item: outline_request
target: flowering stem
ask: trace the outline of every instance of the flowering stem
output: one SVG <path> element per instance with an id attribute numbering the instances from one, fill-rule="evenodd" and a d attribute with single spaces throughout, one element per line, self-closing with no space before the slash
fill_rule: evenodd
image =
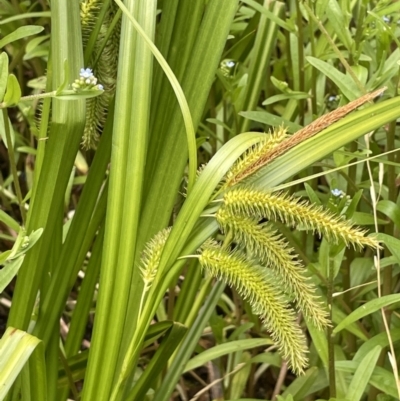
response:
<path id="1" fill-rule="evenodd" d="M 56 91 L 50 91 L 52 92 L 43 93 L 32 95 L 21 97 L 19 101 L 20 102 L 32 100 L 55 97 L 56 95 Z M 8 107 L 8 104 L 4 103 L 6 102 L 1 102 L 0 105 L 0 109 L 3 109 Z"/>

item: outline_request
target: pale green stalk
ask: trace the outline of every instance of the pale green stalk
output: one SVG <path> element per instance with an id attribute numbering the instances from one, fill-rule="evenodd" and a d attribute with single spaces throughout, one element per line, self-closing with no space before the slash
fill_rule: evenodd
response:
<path id="1" fill-rule="evenodd" d="M 147 143 L 149 116 L 152 61 L 152 55 L 144 41 L 136 32 L 129 19 L 125 15 L 122 20 L 117 87 L 110 175 L 108 204 L 104 242 L 107 244 L 104 250 L 100 276 L 100 287 L 94 332 L 82 400 L 110 400 L 114 377 L 118 372 L 117 364 L 120 346 L 124 333 L 123 329 L 126 316 L 127 303 L 131 281 L 140 208 Z M 131 1 L 126 2 L 127 9 L 136 17 L 146 33 L 152 38 L 154 34 L 156 5 L 154 1 Z"/>

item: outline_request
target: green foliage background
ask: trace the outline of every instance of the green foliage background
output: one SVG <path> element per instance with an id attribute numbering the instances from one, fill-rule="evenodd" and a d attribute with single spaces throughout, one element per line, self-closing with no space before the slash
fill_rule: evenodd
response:
<path id="1" fill-rule="evenodd" d="M 259 0 L 68 0 L 36 1 L 0 0 L 0 206 L 0 261 L 1 317 L 8 327 L 0 341 L 0 399 L 15 400 L 248 400 L 396 400 L 400 395 L 397 366 L 399 350 L 399 271 L 398 128 L 395 121 L 400 117 L 399 74 L 400 3 L 389 1 L 338 0 L 272 2 Z M 276 199 L 282 208 L 273 210 L 254 201 L 243 208 L 227 206 L 229 193 L 245 200 L 249 193 Z M 287 263 L 295 265 L 283 280 L 265 267 L 275 256 L 270 253 L 273 241 L 277 244 L 277 272 Z M 233 179 L 264 157 L 267 161 L 226 193 Z M 349 225 L 323 224 L 319 218 L 330 215 L 365 229 L 353 232 Z M 78 80 L 81 68 L 92 68 L 98 82 L 90 84 Z M 298 354 L 291 330 L 306 339 Z M 374 101 L 366 93 L 387 87 Z M 278 308 L 280 320 L 269 320 L 274 306 Z M 266 303 L 267 282 L 276 288 Z M 291 137 L 278 137 L 284 126 Z M 304 314 L 290 307 L 294 299 Z M 333 323 L 325 327 L 327 310 Z M 383 249 L 375 249 L 377 238 Z M 345 247 L 351 242 L 361 247 Z"/>

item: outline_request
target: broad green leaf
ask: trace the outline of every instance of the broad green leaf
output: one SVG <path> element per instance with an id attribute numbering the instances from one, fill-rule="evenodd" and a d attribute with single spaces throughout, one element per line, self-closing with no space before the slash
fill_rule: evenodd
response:
<path id="1" fill-rule="evenodd" d="M 328 354 L 328 345 L 326 335 L 323 331 L 319 330 L 309 321 L 305 319 L 309 333 L 311 337 L 313 344 L 324 367 L 327 368 L 329 359 Z"/>
<path id="2" fill-rule="evenodd" d="M 359 362 L 371 351 L 377 346 L 384 348 L 388 346 L 389 342 L 388 337 L 386 332 L 383 332 L 376 335 L 367 341 L 362 344 L 358 349 L 353 359 L 353 361 Z M 394 328 L 396 329 L 391 329 L 390 334 L 391 338 L 394 343 L 400 340 L 400 328 Z"/>
<path id="3" fill-rule="evenodd" d="M 263 123 L 264 124 L 269 125 L 273 127 L 277 127 L 283 125 L 289 129 L 287 130 L 291 133 L 295 132 L 302 128 L 301 126 L 297 124 L 283 118 L 279 116 L 263 111 L 243 111 L 238 114 L 247 119 Z"/>
<path id="4" fill-rule="evenodd" d="M 347 331 L 348 331 L 353 334 L 357 337 L 364 341 L 368 341 L 368 338 L 355 322 L 353 322 L 347 326 Z M 347 316 L 334 302 L 332 306 L 333 314 L 333 322 L 336 324 L 340 324 Z"/>
<path id="5" fill-rule="evenodd" d="M 236 107 L 238 111 L 242 110 L 247 111 L 257 110 L 260 92 L 262 91 L 265 84 L 265 72 L 270 64 L 273 50 L 276 46 L 278 35 L 278 25 L 264 15 L 261 15 L 259 24 L 257 30 L 253 49 L 251 54 L 251 58 L 248 70 L 248 74 L 245 87 L 238 100 Z M 284 14 L 284 8 L 283 3 L 277 2 L 271 2 L 264 0 L 264 7 L 266 7 L 274 14 L 278 17 Z M 250 119 L 241 119 L 238 128 L 239 132 L 245 132 L 250 130 Z"/>
<path id="6" fill-rule="evenodd" d="M 368 77 L 369 72 L 368 69 L 361 65 L 357 65 L 355 66 L 351 66 L 351 68 L 358 79 L 363 85 L 365 85 Z"/>
<path id="7" fill-rule="evenodd" d="M 231 129 L 227 124 L 226 124 L 222 121 L 218 119 L 214 118 L 207 118 L 206 121 L 217 125 L 222 127 L 228 131 L 228 132 L 233 133 L 232 127 Z"/>
<path id="8" fill-rule="evenodd" d="M 4 98 L 4 102 L 7 107 L 16 105 L 19 101 L 21 97 L 21 89 L 17 79 L 14 74 L 10 74 L 8 77 L 7 83 L 7 87 L 6 92 Z"/>
<path id="9" fill-rule="evenodd" d="M 349 400 L 355 401 L 359 401 L 365 391 L 378 359 L 381 351 L 381 346 L 375 346 L 360 362 L 358 367 L 349 386 L 349 390 L 346 396 Z"/>
<path id="10" fill-rule="evenodd" d="M 37 18 L 42 18 L 46 17 L 50 18 L 52 12 L 48 11 L 43 11 L 41 12 L 36 12 L 26 13 L 15 15 L 11 16 L 13 17 L 6 18 L 0 21 L 0 25 L 2 25 L 15 21 L 22 19 Z"/>
<path id="11" fill-rule="evenodd" d="M 311 203 L 317 205 L 321 205 L 321 201 L 318 197 L 316 193 L 313 189 L 309 184 L 305 183 L 305 185 L 304 185 L 308 196 Z"/>
<path id="12" fill-rule="evenodd" d="M 2 222 L 14 230 L 14 231 L 19 232 L 20 228 L 19 224 L 9 215 L 7 213 L 0 209 L 0 221 Z"/>
<path id="13" fill-rule="evenodd" d="M 327 401 L 352 401 L 346 398 L 345 399 L 343 398 L 329 398 L 329 400 Z M 316 401 L 326 401 L 326 399 L 319 399 Z"/>
<path id="14" fill-rule="evenodd" d="M 378 87 L 385 85 L 388 80 L 395 76 L 398 72 L 399 67 L 398 63 L 400 55 L 400 49 L 396 48 L 390 55 L 390 56 L 382 60 L 382 68 L 379 68 L 372 76 L 369 81 L 367 85 L 367 90 L 371 90 Z"/>
<path id="15" fill-rule="evenodd" d="M 357 206 L 362 196 L 363 190 L 360 190 L 356 193 L 355 193 L 349 205 L 348 206 L 346 211 L 345 214 L 347 218 L 353 218 L 354 215 L 356 211 Z"/>
<path id="16" fill-rule="evenodd" d="M 187 363 L 183 372 L 187 372 L 205 364 L 205 363 L 225 355 L 241 350 L 245 350 L 262 346 L 267 346 L 273 344 L 272 340 L 266 339 L 245 339 L 233 341 L 215 346 L 209 349 L 194 357 Z"/>
<path id="17" fill-rule="evenodd" d="M 269 365 L 277 367 L 281 366 L 282 359 L 280 355 L 276 352 L 263 352 L 253 357 L 250 361 L 252 363 Z"/>
<path id="18" fill-rule="evenodd" d="M 243 0 L 242 2 L 249 5 L 250 6 L 262 14 L 265 14 L 268 18 L 279 26 L 289 31 L 294 31 L 294 29 L 287 23 L 263 6 L 254 0 Z"/>
<path id="19" fill-rule="evenodd" d="M 360 90 L 352 78 L 338 71 L 335 67 L 328 63 L 319 59 L 310 56 L 306 57 L 306 58 L 309 63 L 333 81 L 333 82 L 350 101 L 354 100 L 362 95 Z"/>
<path id="20" fill-rule="evenodd" d="M 6 36 L 0 40 L 0 49 L 8 44 L 20 39 L 37 34 L 43 31 L 44 27 L 32 25 L 29 25 L 21 27 L 18 28 L 13 32 Z"/>
<path id="21" fill-rule="evenodd" d="M 26 52 L 24 55 L 23 60 L 26 61 L 30 60 L 34 58 L 46 58 L 49 53 L 50 43 L 49 39 L 42 43 L 44 44 L 39 45 L 34 48 L 29 52 Z"/>
<path id="22" fill-rule="evenodd" d="M 7 85 L 8 75 L 8 56 L 6 52 L 2 52 L 0 55 L 0 102 L 4 101 L 3 100 Z"/>
<path id="23" fill-rule="evenodd" d="M 40 238 L 43 232 L 42 228 L 32 231 L 30 235 L 26 235 L 25 230 L 21 229 L 14 245 L 10 259 L 16 258 L 20 256 L 25 254 L 29 249 L 31 249 Z"/>
<path id="24" fill-rule="evenodd" d="M 167 76 L 174 91 L 182 112 L 187 136 L 187 143 L 189 154 L 189 167 L 188 190 L 189 193 L 196 177 L 197 163 L 197 155 L 196 138 L 191 113 L 184 93 L 181 86 L 172 70 L 163 56 L 152 41 L 141 27 L 133 16 L 120 0 L 115 0 L 115 1 L 133 25 L 135 29 L 144 40 L 158 62 Z"/>
<path id="25" fill-rule="evenodd" d="M 361 212 L 354 212 L 353 216 L 351 218 L 352 222 L 357 225 L 373 225 L 375 224 L 375 220 L 373 215 L 369 213 Z M 378 224 L 387 224 L 386 220 L 377 218 Z"/>
<path id="26" fill-rule="evenodd" d="M 400 209 L 398 205 L 393 202 L 389 200 L 382 200 L 378 202 L 377 206 L 377 210 L 381 212 L 390 218 L 397 227 L 400 228 Z"/>
<path id="27" fill-rule="evenodd" d="M 35 148 L 29 146 L 20 146 L 22 147 L 18 147 L 16 150 L 21 153 L 27 153 L 25 154 L 35 155 L 36 157 L 37 151 Z"/>
<path id="28" fill-rule="evenodd" d="M 6 250 L 8 251 L 5 251 L 1 253 L 0 254 L 0 265 L 3 265 L 7 260 L 11 254 L 12 251 L 10 250 Z M 0 272 L 1 273 L 1 270 Z M 1 275 L 0 276 L 1 278 Z"/>
<path id="29" fill-rule="evenodd" d="M 319 371 L 317 367 L 313 367 L 308 369 L 304 375 L 300 376 L 293 381 L 287 388 L 283 393 L 282 396 L 292 395 L 294 401 L 302 401 L 315 381 L 318 375 L 318 371 Z"/>
<path id="30" fill-rule="evenodd" d="M 144 342 L 144 347 L 145 347 L 153 343 L 158 338 L 162 335 L 166 333 L 172 326 L 173 325 L 173 321 L 161 321 L 163 322 L 158 322 L 154 324 L 150 325 L 146 333 L 146 336 Z"/>
<path id="31" fill-rule="evenodd" d="M 329 0 L 328 3 L 327 13 L 326 14 L 329 20 L 330 21 L 335 32 L 338 37 L 348 50 L 352 50 L 352 40 L 350 32 L 348 28 L 348 22 L 345 17 L 340 6 L 343 4 L 333 0 Z"/>
<path id="32" fill-rule="evenodd" d="M 349 324 L 361 319 L 366 316 L 379 310 L 380 309 L 400 301 L 400 294 L 392 294 L 390 295 L 384 296 L 380 298 L 374 299 L 366 303 L 354 311 L 349 315 L 340 323 L 338 325 L 333 331 L 335 334 L 346 328 Z"/>
<path id="33" fill-rule="evenodd" d="M 1 294 L 4 290 L 12 280 L 17 274 L 22 264 L 24 259 L 24 255 L 22 255 L 6 263 L 4 267 L 0 270 L 0 292 Z M 3 264 L 4 262 L 2 258 L 6 252 L 5 252 L 1 254 L 0 255 L 0 264 Z M 8 255 L 5 256 L 9 256 L 9 253 Z"/>
<path id="34" fill-rule="evenodd" d="M 3 110 L 0 110 L 0 137 L 4 144 L 4 145 L 8 150 L 8 146 L 5 128 L 5 123 Z M 10 130 L 10 132 L 12 148 L 14 147 L 15 139 L 15 133 L 12 127 L 11 121 L 10 120 L 7 114 L 7 118 L 6 123 L 7 123 Z"/>
<path id="35" fill-rule="evenodd" d="M 260 401 L 260 399 L 248 398 L 241 398 L 239 399 L 231 399 L 226 401 Z"/>
<path id="36" fill-rule="evenodd" d="M 26 363 L 34 350 L 40 343 L 39 339 L 23 331 L 10 327 L 8 327 L 0 342 L 0 399 L 3 400 L 11 386 Z"/>
<path id="37" fill-rule="evenodd" d="M 286 93 L 272 96 L 267 99 L 263 101 L 262 105 L 268 105 L 284 100 L 293 99 L 297 100 L 306 99 L 310 97 L 310 95 L 306 93 L 293 91 L 293 92 Z"/>
<path id="38" fill-rule="evenodd" d="M 376 233 L 376 238 L 388 248 L 392 254 L 397 260 L 398 263 L 400 263 L 400 240 L 389 235 L 382 233 L 378 233 L 377 235 Z"/>
<path id="39" fill-rule="evenodd" d="M 146 369 L 127 396 L 123 398 L 127 401 L 144 400 L 147 392 L 164 369 L 168 368 L 168 361 L 178 346 L 188 329 L 180 323 L 174 322 L 172 326 L 171 326 L 157 351 L 152 357 L 150 362 L 146 367 Z"/>
<path id="40" fill-rule="evenodd" d="M 278 395 L 277 397 L 277 401 L 294 401 L 294 399 L 292 395 L 290 394 L 286 396 L 286 397 L 282 395 Z"/>
<path id="41" fill-rule="evenodd" d="M 249 375 L 251 374 L 251 356 L 249 352 L 239 352 L 236 354 L 231 354 L 231 359 L 234 363 L 235 368 L 228 373 L 231 374 L 229 386 L 231 397 L 235 398 L 240 397 L 243 393 L 245 389 L 249 379 Z"/>
<path id="42" fill-rule="evenodd" d="M 394 377 L 392 372 L 380 367 L 376 366 L 371 376 L 369 383 L 386 394 L 398 399 L 397 389 Z M 359 365 L 359 363 L 352 361 L 337 361 L 335 364 L 335 368 L 340 371 L 352 373 L 355 372 Z"/>
<path id="43" fill-rule="evenodd" d="M 74 381 L 76 381 L 84 379 L 87 365 L 87 361 L 89 352 L 89 350 L 85 350 L 81 352 L 72 356 L 67 359 L 67 364 L 71 374 Z M 67 375 L 65 371 L 65 367 L 59 364 L 58 371 L 58 378 L 57 385 L 59 388 L 64 387 L 69 387 L 69 380 Z"/>
<path id="44" fill-rule="evenodd" d="M 254 323 L 250 322 L 242 324 L 240 326 L 235 329 L 233 333 L 229 336 L 229 341 L 234 341 L 232 340 L 240 339 L 240 336 L 251 329 L 254 325 Z"/>
<path id="45" fill-rule="evenodd" d="M 43 231 L 42 229 L 37 230 L 32 232 L 30 236 L 26 236 L 26 231 L 23 229 L 19 229 L 18 236 L 11 250 L 4 252 L 0 254 L 0 265 L 6 263 L 6 265 L 0 272 L 0 283 L 5 283 L 4 287 L 8 285 L 8 284 L 17 272 L 21 264 L 23 260 L 22 256 L 35 244 L 40 237 Z M 18 259 L 21 263 L 12 263 L 10 262 L 15 259 L 16 260 Z M 1 288 L 3 284 L 0 284 L 0 288 Z M 10 268 L 10 263 L 12 265 Z M 0 290 L 1 292 L 4 288 Z M 9 275 L 14 274 L 11 276 Z"/>

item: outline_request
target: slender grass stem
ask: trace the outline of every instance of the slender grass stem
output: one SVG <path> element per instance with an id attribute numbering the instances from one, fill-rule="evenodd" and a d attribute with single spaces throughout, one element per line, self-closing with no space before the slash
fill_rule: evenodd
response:
<path id="1" fill-rule="evenodd" d="M 311 72 L 311 116 L 316 115 L 317 113 L 317 71 L 313 68 Z M 314 33 L 314 23 L 313 19 L 309 19 L 309 34 L 311 46 L 311 55 L 312 57 L 316 57 L 316 41 Z M 312 3 L 312 7 L 314 7 L 314 3 Z"/>
<path id="2" fill-rule="evenodd" d="M 336 384 L 335 361 L 335 355 L 333 337 L 333 326 L 328 326 L 327 330 L 328 352 L 328 359 L 329 393 L 331 398 L 336 397 Z M 328 263 L 328 271 L 327 294 L 327 301 L 329 309 L 329 317 L 332 322 L 333 319 L 333 312 L 332 308 L 333 304 L 333 293 L 334 271 L 334 264 L 330 257 Z"/>
<path id="3" fill-rule="evenodd" d="M 300 10 L 300 0 L 296 0 L 296 14 L 298 33 L 298 38 L 297 42 L 298 46 L 298 57 L 299 63 L 298 61 L 299 87 L 299 91 L 303 92 L 305 88 L 305 82 L 304 59 L 304 30 L 301 11 Z M 300 125 L 304 125 L 305 111 L 305 100 L 301 99 L 298 103 L 299 111 L 299 119 Z"/>
<path id="4" fill-rule="evenodd" d="M 354 259 L 355 255 L 354 249 L 350 248 L 346 250 L 346 257 L 343 263 L 342 272 L 343 279 L 342 281 L 343 289 L 345 292 L 344 297 L 344 301 L 351 309 L 351 293 L 346 291 L 351 287 L 351 263 Z M 357 165 L 350 165 L 348 171 L 348 175 L 349 179 L 347 187 L 347 194 L 352 198 L 355 193 L 355 187 L 351 184 L 356 182 Z M 348 332 L 347 336 L 347 340 L 348 350 L 351 354 L 355 352 L 356 348 L 356 339 L 354 335 Z M 353 153 L 357 153 L 358 146 L 356 141 L 353 141 L 350 145 L 349 151 Z"/>
<path id="5" fill-rule="evenodd" d="M 102 6 L 99 13 L 97 17 L 89 38 L 85 51 L 84 56 L 84 60 L 85 66 L 87 66 L 93 53 L 94 47 L 103 22 L 112 0 L 102 0 Z"/>
<path id="6" fill-rule="evenodd" d="M 16 193 L 22 221 L 24 227 L 26 220 L 26 213 L 23 200 L 22 193 L 20 185 L 19 180 L 16 163 L 14 155 L 14 151 L 11 137 L 11 133 L 9 123 L 7 110 L 3 109 L 2 111 L 6 138 L 7 144 L 7 148 L 10 162 L 10 166 L 13 177 L 14 185 Z"/>

